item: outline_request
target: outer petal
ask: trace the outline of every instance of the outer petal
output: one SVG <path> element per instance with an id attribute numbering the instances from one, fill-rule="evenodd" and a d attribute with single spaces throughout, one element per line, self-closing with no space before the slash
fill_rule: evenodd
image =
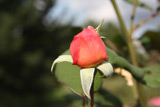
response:
<path id="1" fill-rule="evenodd" d="M 73 59 L 73 65 L 76 65 L 78 61 L 79 57 L 79 53 L 80 49 L 81 40 L 78 36 L 74 36 L 74 38 L 70 45 L 70 48 L 69 48 L 71 55 Z"/>
<path id="2" fill-rule="evenodd" d="M 87 29 L 91 30 L 93 33 L 97 34 L 97 32 L 92 26 L 88 26 Z"/>
<path id="3" fill-rule="evenodd" d="M 93 82 L 94 76 L 95 68 L 84 68 L 86 69 L 82 69 L 80 70 L 80 74 L 81 80 L 82 88 L 85 94 L 89 99 L 90 97 L 90 90 Z"/>

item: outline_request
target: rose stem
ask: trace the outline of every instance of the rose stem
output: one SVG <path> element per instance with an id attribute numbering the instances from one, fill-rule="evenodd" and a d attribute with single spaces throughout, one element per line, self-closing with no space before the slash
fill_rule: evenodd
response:
<path id="1" fill-rule="evenodd" d="M 116 0 L 111 0 L 112 3 L 118 17 L 120 24 L 122 32 L 123 31 L 125 38 L 126 39 L 129 51 L 131 60 L 133 65 L 138 66 L 138 63 L 136 53 L 134 47 L 132 43 L 132 39 L 131 37 L 133 32 L 131 29 L 131 32 L 128 32 L 125 25 L 120 13 L 117 5 L 115 1 Z M 138 101 L 137 103 L 141 102 L 139 103 L 142 105 L 140 106 L 145 107 L 146 103 L 146 101 L 144 101 L 145 96 L 144 95 L 144 91 L 143 87 L 141 83 L 137 82 L 137 85 L 134 86 L 133 88 L 134 92 L 132 93 L 134 94 L 135 91 L 136 93 L 137 94 L 133 96 L 139 95 L 136 97 L 139 97 L 134 99 Z M 135 7 L 132 9 L 136 8 L 136 4 Z M 130 27 L 131 25 L 132 27 L 132 22 L 131 23 Z M 137 0 L 134 2 L 139 1 Z M 134 11 L 133 14 L 135 14 Z M 138 88 L 134 88 L 134 87 L 136 87 Z M 134 20 L 130 20 L 132 21 Z"/>
<path id="2" fill-rule="evenodd" d="M 88 105 L 89 107 L 93 107 L 94 103 L 94 79 L 91 87 L 90 96 L 91 94 L 91 99 L 88 99 Z"/>
<path id="3" fill-rule="evenodd" d="M 83 91 L 82 98 L 82 106 L 85 107 L 85 93 Z"/>

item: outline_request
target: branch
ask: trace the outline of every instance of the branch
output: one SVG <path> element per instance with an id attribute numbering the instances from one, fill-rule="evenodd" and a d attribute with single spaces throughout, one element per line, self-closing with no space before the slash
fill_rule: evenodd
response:
<path id="1" fill-rule="evenodd" d="M 132 35 L 132 31 L 133 23 L 135 16 L 136 9 L 138 0 L 135 0 L 134 3 L 131 16 L 130 23 L 130 37 Z"/>
<path id="2" fill-rule="evenodd" d="M 128 32 L 125 25 L 120 13 L 117 5 L 115 1 L 116 0 L 111 0 L 111 2 L 114 8 L 117 15 L 118 19 L 120 23 L 120 27 L 122 30 L 122 31 L 124 34 L 127 40 L 128 36 Z"/>
<path id="3" fill-rule="evenodd" d="M 144 20 L 139 22 L 132 30 L 132 32 L 133 32 L 144 24 L 148 22 L 160 14 L 160 11 L 159 11 L 155 13 L 151 15 L 151 16 Z"/>

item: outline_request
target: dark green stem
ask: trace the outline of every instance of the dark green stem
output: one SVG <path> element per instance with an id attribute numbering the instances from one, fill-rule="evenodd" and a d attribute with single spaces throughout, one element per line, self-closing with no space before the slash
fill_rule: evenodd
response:
<path id="1" fill-rule="evenodd" d="M 137 100 L 140 106 L 142 107 L 146 107 L 146 101 L 144 93 L 143 85 L 139 82 L 137 82 L 137 86 L 139 93 L 139 100 Z M 135 14 L 138 1 L 139 0 L 134 0 L 134 5 L 133 6 L 131 18 L 130 23 L 130 28 L 129 37 L 132 38 L 133 32 L 133 25 Z M 136 53 L 134 50 L 133 44 L 131 43 L 132 41 L 131 39 L 130 44 L 131 42 L 130 46 L 131 50 L 132 50 L 134 51 L 130 53 L 134 54 L 136 55 L 132 55 L 132 63 L 137 66 L 138 66 L 138 63 Z"/>
<path id="2" fill-rule="evenodd" d="M 132 15 L 130 23 L 130 30 L 129 34 L 128 32 L 125 25 L 123 20 L 121 16 L 117 5 L 115 1 L 116 0 L 111 0 L 112 3 L 116 13 L 119 20 L 120 26 L 123 33 L 127 42 L 128 47 L 129 51 L 132 64 L 138 66 L 138 63 L 136 54 L 132 41 L 132 32 L 133 34 L 132 29 L 133 23 L 136 7 L 136 5 L 138 1 L 136 0 L 135 1 L 132 13 Z M 144 96 L 143 92 L 144 93 L 142 84 L 138 83 L 137 82 L 137 87 L 136 85 L 136 81 L 134 85 L 136 86 L 133 86 L 132 91 L 135 97 L 135 100 L 141 103 L 139 104 L 143 107 L 147 104 L 145 102 L 144 100 Z M 136 96 L 139 95 L 140 95 L 141 96 Z M 138 92 L 137 90 L 138 88 Z M 139 91 L 139 94 L 138 93 Z"/>
<path id="3" fill-rule="evenodd" d="M 85 93 L 83 91 L 82 98 L 82 106 L 85 107 Z"/>
<path id="4" fill-rule="evenodd" d="M 133 23 L 134 21 L 136 9 L 138 0 L 134 0 L 134 3 L 131 16 L 130 23 L 130 34 L 133 34 L 132 33 Z M 130 35 L 130 36 L 131 36 L 132 35 Z"/>
<path id="5" fill-rule="evenodd" d="M 93 107 L 94 105 L 94 79 L 93 81 L 90 92 L 91 99 L 88 99 L 88 107 Z"/>
<path id="6" fill-rule="evenodd" d="M 111 0 L 112 3 L 118 18 L 119 19 L 120 27 L 125 37 L 127 38 L 128 34 L 126 27 L 121 16 L 117 5 L 115 1 L 116 0 Z"/>
<path id="7" fill-rule="evenodd" d="M 117 5 L 115 1 L 116 0 L 111 0 L 112 3 L 118 18 L 119 19 L 120 27 L 124 35 L 127 42 L 128 47 L 130 55 L 131 60 L 134 65 L 139 65 L 137 63 L 137 59 L 134 49 L 132 42 L 132 39 L 130 35 L 127 30 L 123 20 L 121 16 Z"/>
<path id="8" fill-rule="evenodd" d="M 128 39 L 127 42 L 129 51 L 132 64 L 138 66 L 137 56 L 133 45 L 132 40 L 131 38 L 126 38 Z"/>
<path id="9" fill-rule="evenodd" d="M 147 106 L 146 97 L 144 90 L 143 84 L 139 82 L 137 84 L 140 98 L 139 103 L 141 107 L 146 107 Z"/>

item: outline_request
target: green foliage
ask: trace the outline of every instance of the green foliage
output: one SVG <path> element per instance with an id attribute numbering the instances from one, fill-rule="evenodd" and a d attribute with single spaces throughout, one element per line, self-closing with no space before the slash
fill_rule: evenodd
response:
<path id="1" fill-rule="evenodd" d="M 158 66 L 148 66 L 143 68 L 144 71 L 159 71 L 160 73 L 160 66 L 156 65 Z"/>
<path id="2" fill-rule="evenodd" d="M 144 35 L 139 39 L 141 40 L 143 45 L 144 45 L 147 50 L 151 50 L 155 49 L 160 51 L 159 43 L 160 39 L 160 32 L 154 31 L 148 31 L 144 33 Z"/>
<path id="3" fill-rule="evenodd" d="M 122 103 L 121 103 L 120 99 L 119 99 L 111 93 L 108 91 L 102 88 L 101 88 L 98 93 L 95 94 L 95 102 L 97 106 L 95 107 L 122 107 Z"/>
<path id="4" fill-rule="evenodd" d="M 143 79 L 144 73 L 143 69 L 142 69 L 131 64 L 125 59 L 119 56 L 114 52 L 110 49 L 106 47 L 107 54 L 109 58 L 108 59 L 109 62 L 118 67 L 121 67 L 128 70 L 130 73 L 131 71 L 131 73 L 136 79 L 141 80 Z"/>
<path id="5" fill-rule="evenodd" d="M 127 45 L 125 40 L 122 34 L 120 34 L 120 31 L 118 27 L 112 23 L 108 23 L 106 24 L 104 23 L 102 28 L 101 29 L 100 35 L 106 37 L 106 41 L 104 38 L 104 41 L 108 47 L 109 47 L 118 53 L 118 55 L 125 56 L 123 57 L 128 56 L 128 51 L 126 47 L 128 47 L 125 45 Z M 107 39 L 108 41 L 112 41 L 111 42 L 114 46 L 113 48 L 112 44 L 110 47 L 110 43 L 107 43 Z"/>
<path id="6" fill-rule="evenodd" d="M 147 86 L 158 88 L 156 87 L 160 87 L 160 73 L 155 73 L 153 74 L 147 74 L 144 76 L 144 80 L 145 80 Z"/>
<path id="7" fill-rule="evenodd" d="M 143 69 L 146 73 L 144 77 L 144 80 L 147 86 L 154 87 L 155 88 L 156 87 L 157 88 L 158 87 L 159 89 L 160 85 L 160 66 L 156 65 L 158 66 L 148 66 L 143 68 Z"/>
<path id="8" fill-rule="evenodd" d="M 79 95 L 82 95 L 83 92 L 82 91 L 81 83 L 80 78 L 80 67 L 79 67 L 75 65 L 71 65 L 73 64 L 67 62 L 64 62 L 56 64 L 56 67 L 54 71 L 55 73 L 55 75 L 59 82 L 63 83 L 64 84 L 75 93 Z M 94 91 L 98 91 L 98 90 L 101 86 L 102 85 L 102 81 L 101 74 L 98 72 L 96 72 L 94 84 Z M 68 49 L 67 51 L 62 54 L 69 55 L 70 55 L 70 53 Z"/>

